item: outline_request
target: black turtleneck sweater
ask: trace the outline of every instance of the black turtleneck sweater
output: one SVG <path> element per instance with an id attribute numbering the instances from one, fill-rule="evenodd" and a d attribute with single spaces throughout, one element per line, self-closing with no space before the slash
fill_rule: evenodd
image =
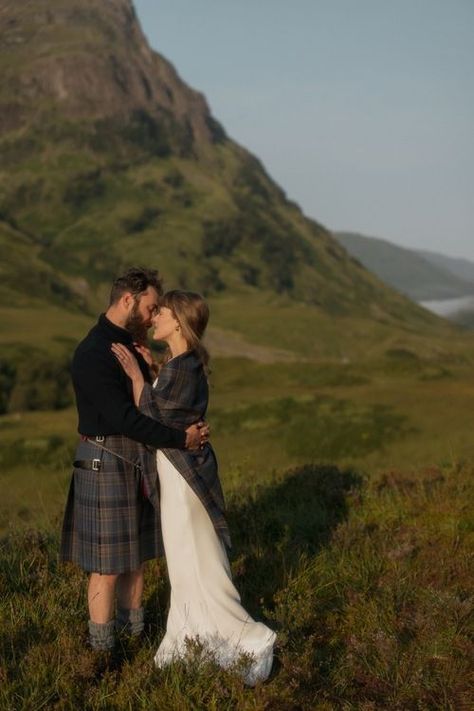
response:
<path id="1" fill-rule="evenodd" d="M 79 433 L 88 436 L 122 434 L 132 439 L 157 448 L 185 448 L 185 432 L 165 426 L 139 412 L 133 401 L 133 391 L 131 381 L 127 376 L 111 351 L 111 344 L 115 342 L 123 344 L 136 356 L 146 382 L 150 380 L 148 368 L 142 356 L 134 349 L 132 335 L 127 331 L 115 325 L 102 313 L 97 323 L 76 349 L 73 359 L 71 370 L 79 418 L 78 429 Z"/>

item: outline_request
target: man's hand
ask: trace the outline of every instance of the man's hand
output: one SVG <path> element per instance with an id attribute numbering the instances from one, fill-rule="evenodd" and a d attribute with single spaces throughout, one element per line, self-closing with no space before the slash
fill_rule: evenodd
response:
<path id="1" fill-rule="evenodd" d="M 185 445 L 187 449 L 194 450 L 202 449 L 204 445 L 209 441 L 210 429 L 208 424 L 202 421 L 201 421 L 186 428 L 186 441 Z"/>

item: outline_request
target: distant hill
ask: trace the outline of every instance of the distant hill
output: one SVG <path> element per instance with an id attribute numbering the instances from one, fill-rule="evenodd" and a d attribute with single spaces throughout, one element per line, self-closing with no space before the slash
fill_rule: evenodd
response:
<path id="1" fill-rule="evenodd" d="M 453 259 L 431 252 L 426 252 L 404 248 L 379 238 L 369 237 L 354 233 L 336 232 L 335 236 L 351 255 L 385 282 L 416 301 L 422 301 L 448 299 L 474 294 L 474 265 L 466 260 Z"/>
<path id="2" fill-rule="evenodd" d="M 423 250 L 415 250 L 419 255 L 433 264 L 454 275 L 461 280 L 474 283 L 474 262 L 463 258 L 455 258 L 434 252 Z"/>

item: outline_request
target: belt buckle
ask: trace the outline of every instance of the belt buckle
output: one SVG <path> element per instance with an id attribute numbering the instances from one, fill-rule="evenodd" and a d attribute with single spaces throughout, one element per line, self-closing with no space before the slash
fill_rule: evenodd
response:
<path id="1" fill-rule="evenodd" d="M 103 443 L 105 440 L 105 436 L 96 436 L 95 439 L 96 442 L 99 443 Z"/>
<path id="2" fill-rule="evenodd" d="M 96 471 L 96 472 L 100 471 L 100 467 L 101 461 L 100 459 L 95 458 L 93 459 L 92 460 L 92 471 Z"/>

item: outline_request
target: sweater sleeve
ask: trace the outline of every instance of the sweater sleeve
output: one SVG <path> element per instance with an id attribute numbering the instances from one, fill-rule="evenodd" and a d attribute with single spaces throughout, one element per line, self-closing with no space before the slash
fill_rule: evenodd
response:
<path id="1" fill-rule="evenodd" d="M 102 352 L 91 348 L 75 356 L 72 366 L 72 373 L 76 388 L 92 405 L 112 428 L 120 433 L 144 444 L 159 448 L 165 447 L 172 448 L 185 448 L 186 435 L 184 431 L 165 426 L 141 413 L 135 406 L 124 385 L 122 371 L 112 354 Z"/>

